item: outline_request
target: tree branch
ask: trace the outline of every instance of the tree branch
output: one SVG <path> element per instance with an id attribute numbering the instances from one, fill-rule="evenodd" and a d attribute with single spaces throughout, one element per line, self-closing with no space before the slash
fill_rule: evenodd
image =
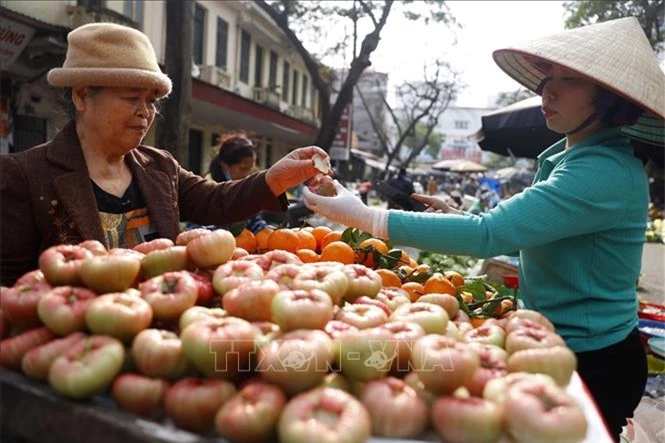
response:
<path id="1" fill-rule="evenodd" d="M 375 117 L 373 115 L 361 90 L 356 85 L 355 89 L 360 98 L 363 105 L 369 117 L 372 128 L 377 133 L 382 149 L 385 153 L 389 153 L 390 151 L 387 135 L 383 131 L 376 121 Z"/>
<path id="2" fill-rule="evenodd" d="M 338 121 L 342 114 L 344 107 L 350 103 L 352 98 L 353 88 L 358 81 L 365 68 L 371 65 L 369 58 L 372 52 L 377 48 L 380 38 L 380 34 L 384 26 L 393 3 L 393 0 L 386 0 L 381 19 L 373 31 L 365 36 L 361 44 L 361 48 L 359 54 L 352 62 L 347 75 L 340 89 L 339 93 L 330 113 L 330 118 L 334 121 Z"/>
<path id="3" fill-rule="evenodd" d="M 376 19 L 370 6 L 366 2 L 362 0 L 358 0 L 358 1 L 364 12 L 368 14 L 368 15 L 372 21 L 375 27 L 375 28 L 379 26 L 379 24 Z"/>

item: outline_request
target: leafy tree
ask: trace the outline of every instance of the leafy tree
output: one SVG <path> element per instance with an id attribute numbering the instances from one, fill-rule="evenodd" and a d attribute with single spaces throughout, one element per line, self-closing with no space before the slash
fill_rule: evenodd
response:
<path id="1" fill-rule="evenodd" d="M 442 145 L 445 140 L 445 134 L 437 132 L 430 132 L 428 126 L 422 122 L 418 122 L 415 127 L 414 133 L 407 136 L 403 144 L 413 150 L 424 145 L 424 151 L 433 158 L 437 158 L 439 154 Z"/>
<path id="2" fill-rule="evenodd" d="M 566 15 L 565 28 L 574 28 L 590 24 L 631 16 L 637 17 L 654 50 L 662 50 L 665 37 L 663 30 L 663 21 L 665 17 L 665 0 L 605 0 L 601 1 L 595 0 L 565 1 L 563 5 Z"/>
<path id="3" fill-rule="evenodd" d="M 371 65 L 371 56 L 378 46 L 382 31 L 393 9 L 394 0 L 360 0 L 340 2 L 316 2 L 293 0 L 268 1 L 262 0 L 254 0 L 256 4 L 270 16 L 285 34 L 295 51 L 302 57 L 311 78 L 313 86 L 317 89 L 321 106 L 321 126 L 315 143 L 327 150 L 334 139 L 343 110 L 352 100 L 353 89 L 365 69 Z M 354 52 L 334 104 L 330 108 L 331 96 L 329 73 L 316 56 L 306 49 L 304 43 L 307 36 L 315 38 L 337 23 L 344 20 L 350 20 L 355 27 L 359 21 L 370 22 L 372 30 L 361 39 L 358 54 Z M 454 24 L 454 18 L 450 15 L 444 0 L 428 0 L 416 2 L 412 0 L 399 1 L 399 7 L 406 18 L 410 20 L 421 20 L 426 23 L 435 22 Z M 339 51 L 345 43 L 340 41 L 331 51 Z"/>
<path id="4" fill-rule="evenodd" d="M 500 107 L 504 107 L 522 100 L 535 96 L 533 92 L 523 88 L 519 88 L 514 91 L 504 92 L 500 92 L 496 100 L 496 105 Z"/>
<path id="5" fill-rule="evenodd" d="M 402 147 L 407 146 L 411 148 L 409 154 L 405 160 L 401 161 L 400 166 L 405 168 L 427 147 L 435 144 L 438 136 L 440 145 L 441 135 L 433 133 L 440 117 L 447 108 L 451 100 L 455 98 L 459 90 L 458 73 L 451 68 L 449 64 L 437 59 L 434 63 L 434 72 L 430 73 L 426 66 L 424 70 L 424 80 L 416 82 L 403 82 L 396 90 L 398 109 L 394 109 L 388 102 L 383 93 L 381 98 L 389 114 L 395 129 L 394 138 L 385 132 L 376 115 L 372 112 L 361 91 L 357 89 L 358 94 L 368 114 L 373 128 L 377 134 L 383 152 L 387 157 L 386 166 L 382 174 L 383 178 L 388 174 L 389 168 L 393 161 L 400 158 Z"/>

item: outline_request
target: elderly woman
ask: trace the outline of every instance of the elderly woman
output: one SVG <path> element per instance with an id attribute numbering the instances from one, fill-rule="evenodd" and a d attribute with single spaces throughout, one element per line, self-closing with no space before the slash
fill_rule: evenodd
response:
<path id="1" fill-rule="evenodd" d="M 68 50 L 63 67 L 51 70 L 47 79 L 52 86 L 70 88 L 75 117 L 51 141 L 23 152 L 0 157 L 1 249 L 0 273 L 2 285 L 11 285 L 24 273 L 36 268 L 39 254 L 52 245 L 97 239 L 109 247 L 129 247 L 159 237 L 175 239 L 179 232 L 179 222 L 184 219 L 205 225 L 222 224 L 245 219 L 262 210 L 284 211 L 287 203 L 283 192 L 315 175 L 312 158 L 316 154 L 327 158 L 327 154 L 318 147 L 308 147 L 295 150 L 268 169 L 238 181 L 215 183 L 183 169 L 169 152 L 140 144 L 155 119 L 157 102 L 171 92 L 171 81 L 159 68 L 153 47 L 145 35 L 134 29 L 110 23 L 95 23 L 76 28 L 68 35 Z"/>
<path id="2" fill-rule="evenodd" d="M 539 155 L 539 168 L 532 186 L 483 214 L 473 215 L 452 211 L 432 197 L 423 196 L 418 199 L 446 213 L 411 213 L 367 207 L 338 184 L 336 197 L 323 197 L 307 192 L 304 199 L 309 208 L 337 222 L 363 229 L 400 245 L 408 245 L 438 252 L 488 257 L 520 251 L 519 283 L 525 306 L 540 311 L 554 323 L 557 331 L 576 354 L 579 373 L 595 399 L 615 440 L 641 399 L 647 375 L 645 354 L 637 328 L 636 281 L 640 272 L 649 198 L 646 172 L 620 127 L 634 124 L 643 111 L 650 111 L 661 119 L 665 118 L 665 79 L 647 39 L 636 18 L 631 17 L 574 29 L 494 52 L 494 59 L 501 68 L 521 84 L 542 96 L 542 108 L 548 127 L 565 137 Z"/>

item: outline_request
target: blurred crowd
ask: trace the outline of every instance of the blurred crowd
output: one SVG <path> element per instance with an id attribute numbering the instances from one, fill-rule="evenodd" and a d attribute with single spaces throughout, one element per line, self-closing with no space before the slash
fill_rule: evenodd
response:
<path id="1" fill-rule="evenodd" d="M 407 194 L 414 193 L 431 195 L 442 198 L 452 207 L 474 213 L 479 213 L 491 209 L 501 201 L 521 191 L 530 184 L 533 177 L 533 172 L 526 170 L 520 170 L 508 177 L 500 178 L 496 176 L 495 171 L 472 173 L 439 172 L 435 175 L 409 175 L 406 170 L 402 169 L 387 180 L 392 186 Z M 370 180 L 356 182 L 352 187 L 366 203 L 368 195 L 385 200 L 385 196 L 372 192 L 372 184 Z M 393 205 L 388 201 L 388 207 Z"/>

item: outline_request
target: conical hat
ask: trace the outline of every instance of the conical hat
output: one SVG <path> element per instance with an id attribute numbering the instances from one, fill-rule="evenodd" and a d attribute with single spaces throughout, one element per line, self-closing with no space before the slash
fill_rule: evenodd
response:
<path id="1" fill-rule="evenodd" d="M 498 66 L 511 77 L 530 90 L 535 92 L 545 75 L 528 61 L 535 57 L 561 66 L 588 78 L 658 116 L 665 119 L 665 75 L 660 69 L 655 55 L 644 32 L 635 17 L 628 17 L 586 26 L 543 37 L 510 47 L 493 51 L 493 57 Z"/>
<path id="2" fill-rule="evenodd" d="M 665 121 L 648 112 L 644 112 L 640 117 L 638 121 L 633 125 L 621 127 L 623 134 L 634 140 L 636 140 L 649 145 L 654 145 L 662 147 L 665 146 Z"/>

